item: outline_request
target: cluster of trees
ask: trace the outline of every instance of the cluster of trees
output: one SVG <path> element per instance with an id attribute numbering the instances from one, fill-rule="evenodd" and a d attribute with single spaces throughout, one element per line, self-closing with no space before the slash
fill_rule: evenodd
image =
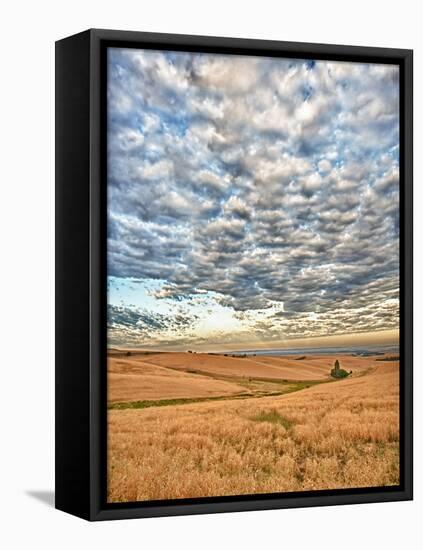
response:
<path id="1" fill-rule="evenodd" d="M 353 371 L 348 372 L 340 367 L 340 364 L 337 358 L 334 364 L 334 368 L 331 371 L 331 376 L 334 378 L 345 378 L 349 376 L 352 372 Z"/>
<path id="2" fill-rule="evenodd" d="M 398 361 L 400 360 L 400 356 L 399 355 L 396 355 L 392 356 L 388 356 L 376 359 L 376 361 Z"/>

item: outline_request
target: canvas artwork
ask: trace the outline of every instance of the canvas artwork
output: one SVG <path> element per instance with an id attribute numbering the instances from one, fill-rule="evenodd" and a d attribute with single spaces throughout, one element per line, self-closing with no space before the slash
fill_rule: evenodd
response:
<path id="1" fill-rule="evenodd" d="M 400 372 L 399 335 L 399 65 L 115 47 L 107 48 L 107 502 L 118 503 L 396 486 L 400 484 L 399 389 Z"/>

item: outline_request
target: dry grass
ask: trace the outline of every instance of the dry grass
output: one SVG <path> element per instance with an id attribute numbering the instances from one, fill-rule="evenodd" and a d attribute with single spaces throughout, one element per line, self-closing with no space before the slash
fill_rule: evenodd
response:
<path id="1" fill-rule="evenodd" d="M 209 378 L 191 373 L 182 372 L 146 363 L 139 357 L 120 359 L 108 358 L 108 401 L 112 403 L 130 401 L 201 397 L 208 397 L 238 395 L 246 392 L 246 388 L 231 382 Z"/>
<path id="2" fill-rule="evenodd" d="M 220 355 L 213 355 L 202 353 L 191 354 L 174 352 L 168 353 L 149 354 L 141 357 L 144 363 L 185 371 L 192 371 L 220 376 L 250 377 L 263 379 L 296 380 L 322 380 L 328 378 L 330 370 L 333 366 L 334 356 L 311 356 L 301 361 L 289 357 L 277 356 L 250 356 L 242 358 Z M 375 358 L 367 358 L 347 356 L 338 356 L 342 366 L 348 370 L 353 370 L 355 374 L 359 374 L 368 369 L 370 365 L 375 364 Z"/>
<path id="3" fill-rule="evenodd" d="M 109 435 L 108 458 L 109 478 L 108 501 L 135 501 L 338 488 L 395 485 L 399 483 L 399 363 L 378 362 L 373 369 L 374 359 L 360 359 L 364 373 L 371 364 L 373 371 L 363 376 L 316 386 L 284 396 L 221 401 L 136 410 L 109 410 Z M 295 362 L 300 368 L 303 362 Z"/>

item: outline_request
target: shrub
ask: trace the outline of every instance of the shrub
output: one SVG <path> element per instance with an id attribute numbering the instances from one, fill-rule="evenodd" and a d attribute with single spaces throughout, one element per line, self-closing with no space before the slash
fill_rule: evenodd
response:
<path id="1" fill-rule="evenodd" d="M 337 369 L 336 370 L 335 368 L 331 370 L 331 376 L 335 378 L 343 378 L 347 377 L 351 374 L 352 370 L 350 373 L 341 368 Z"/>

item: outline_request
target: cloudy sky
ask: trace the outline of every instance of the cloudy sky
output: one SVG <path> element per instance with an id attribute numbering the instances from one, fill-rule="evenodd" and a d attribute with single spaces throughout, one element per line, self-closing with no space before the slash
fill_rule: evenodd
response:
<path id="1" fill-rule="evenodd" d="M 108 60 L 108 315 L 109 344 L 115 346 L 178 349 L 249 349 L 290 345 L 316 337 L 356 334 L 374 338 L 390 336 L 398 329 L 399 289 L 399 87 L 397 66 L 111 48 Z"/>

